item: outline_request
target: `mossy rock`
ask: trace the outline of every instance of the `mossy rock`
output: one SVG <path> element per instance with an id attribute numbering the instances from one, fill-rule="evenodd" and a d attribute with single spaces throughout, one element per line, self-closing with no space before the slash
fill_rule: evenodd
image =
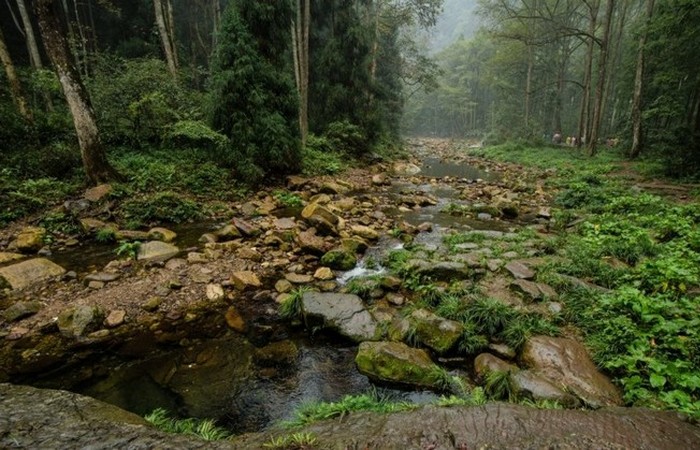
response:
<path id="1" fill-rule="evenodd" d="M 458 322 L 451 320 L 445 319 L 425 309 L 420 309 L 415 311 L 410 315 L 409 320 L 419 341 L 433 350 L 441 354 L 445 353 L 454 347 L 464 330 L 463 326 Z"/>
<path id="2" fill-rule="evenodd" d="M 355 362 L 359 371 L 370 378 L 378 381 L 422 387 L 434 389 L 439 387 L 435 374 L 441 369 L 433 363 L 426 351 L 410 347 L 400 342 L 362 342 L 359 347 Z"/>
<path id="3" fill-rule="evenodd" d="M 334 249 L 324 254 L 321 260 L 321 264 L 335 270 L 340 270 L 344 271 L 353 269 L 357 263 L 357 260 L 355 255 L 346 251 L 343 249 Z"/>

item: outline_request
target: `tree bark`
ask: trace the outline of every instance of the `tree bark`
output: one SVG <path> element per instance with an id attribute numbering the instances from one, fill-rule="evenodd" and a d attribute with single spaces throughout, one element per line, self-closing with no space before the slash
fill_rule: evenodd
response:
<path id="1" fill-rule="evenodd" d="M 643 137 L 642 110 L 643 80 L 645 64 L 645 53 L 644 49 L 648 34 L 647 28 L 653 14 L 655 0 L 647 0 L 646 5 L 646 19 L 645 28 L 639 37 L 637 63 L 635 77 L 631 116 L 632 120 L 632 145 L 629 152 L 629 157 L 634 158 L 638 157 L 642 151 L 644 146 Z"/>
<path id="2" fill-rule="evenodd" d="M 11 95 L 21 116 L 28 122 L 33 122 L 33 117 L 26 100 L 22 93 L 20 83 L 18 78 L 10 55 L 6 46 L 2 30 L 0 30 L 0 61 L 3 65 L 7 76 Z"/>
<path id="3" fill-rule="evenodd" d="M 42 64 L 41 59 L 32 24 L 24 0 L 17 0 L 17 5 L 22 21 L 25 34 L 26 45 L 30 58 L 30 63 L 33 68 L 42 68 Z"/>
<path id="4" fill-rule="evenodd" d="M 595 46 L 595 32 L 597 25 L 597 20 L 599 5 L 599 0 L 594 0 L 594 2 L 586 5 L 588 5 L 590 15 L 589 19 L 588 38 L 589 39 L 585 63 L 584 73 L 583 90 L 579 120 L 577 145 L 579 146 L 584 142 L 588 142 L 590 129 L 589 125 L 590 121 L 591 88 L 592 80 L 592 74 L 593 54 Z"/>
<path id="5" fill-rule="evenodd" d="M 177 76 L 177 62 L 175 50 L 173 45 L 174 41 L 171 35 L 173 30 L 168 25 L 168 20 L 166 16 L 170 17 L 170 13 L 166 10 L 166 6 L 163 4 L 163 0 L 153 0 L 157 28 L 158 29 L 167 63 L 169 70 L 174 77 Z"/>
<path id="6" fill-rule="evenodd" d="M 595 103 L 593 113 L 593 119 L 591 129 L 590 139 L 588 143 L 588 152 L 590 156 L 594 156 L 597 151 L 597 142 L 599 135 L 602 113 L 603 101 L 605 93 L 608 54 L 609 54 L 610 35 L 612 19 L 615 4 L 615 0 L 607 0 L 606 15 L 604 25 L 603 35 L 601 43 L 601 50 L 598 63 L 598 77 L 596 89 Z"/>
<path id="7" fill-rule="evenodd" d="M 79 143 L 83 165 L 87 176 L 92 184 L 97 184 L 108 181 L 122 178 L 109 163 L 97 128 L 95 114 L 87 91 L 83 84 L 71 54 L 65 34 L 62 30 L 59 19 L 54 8 L 53 0 L 35 0 L 34 9 L 38 18 L 41 35 L 47 53 L 56 71 L 71 113 Z"/>
<path id="8" fill-rule="evenodd" d="M 306 144 L 308 133 L 308 99 L 309 77 L 309 50 L 310 28 L 310 6 L 311 0 L 295 0 L 296 19 L 292 26 L 293 55 L 295 60 L 295 79 L 299 96 L 299 123 L 302 146 Z"/>

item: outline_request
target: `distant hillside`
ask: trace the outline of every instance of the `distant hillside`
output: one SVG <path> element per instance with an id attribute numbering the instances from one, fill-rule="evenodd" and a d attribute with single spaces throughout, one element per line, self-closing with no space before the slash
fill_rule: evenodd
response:
<path id="1" fill-rule="evenodd" d="M 449 45 L 461 36 L 470 38 L 480 26 L 479 20 L 475 13 L 477 8 L 478 0 L 445 0 L 443 11 L 431 36 L 431 49 L 436 52 L 441 50 Z"/>

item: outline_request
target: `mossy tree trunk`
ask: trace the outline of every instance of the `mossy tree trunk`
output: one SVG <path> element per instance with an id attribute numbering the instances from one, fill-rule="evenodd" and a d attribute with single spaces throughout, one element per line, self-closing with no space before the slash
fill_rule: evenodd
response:
<path id="1" fill-rule="evenodd" d="M 10 89 L 10 92 L 19 112 L 23 118 L 29 122 L 33 122 L 33 117 L 26 100 L 22 93 L 20 83 L 15 70 L 14 65 L 8 50 L 5 44 L 4 36 L 1 29 L 0 32 L 0 60 L 5 70 L 7 76 Z"/>

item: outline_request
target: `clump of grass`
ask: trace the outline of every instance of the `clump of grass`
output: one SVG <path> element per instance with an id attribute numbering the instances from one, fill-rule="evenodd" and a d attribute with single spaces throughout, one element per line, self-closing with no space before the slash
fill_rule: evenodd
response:
<path id="1" fill-rule="evenodd" d="M 510 371 L 492 371 L 487 374 L 484 389 L 487 396 L 488 397 L 495 400 L 506 400 L 512 402 L 517 400 L 517 397 L 510 380 Z"/>
<path id="2" fill-rule="evenodd" d="M 263 444 L 263 448 L 266 448 L 276 450 L 302 450 L 311 449 L 318 444 L 318 439 L 316 435 L 310 432 L 298 432 L 281 436 L 273 437 L 267 442 Z"/>
<path id="3" fill-rule="evenodd" d="M 311 291 L 310 287 L 303 286 L 291 291 L 289 296 L 280 304 L 279 313 L 282 318 L 289 320 L 297 319 L 301 317 L 303 312 L 302 303 L 304 294 Z"/>
<path id="4" fill-rule="evenodd" d="M 193 418 L 181 419 L 177 419 L 170 417 L 167 411 L 161 408 L 157 408 L 149 414 L 145 416 L 146 420 L 158 429 L 167 433 L 184 434 L 196 436 L 208 441 L 213 441 L 225 439 L 231 435 L 226 429 L 217 426 L 213 420 L 209 419 L 197 419 Z"/>

